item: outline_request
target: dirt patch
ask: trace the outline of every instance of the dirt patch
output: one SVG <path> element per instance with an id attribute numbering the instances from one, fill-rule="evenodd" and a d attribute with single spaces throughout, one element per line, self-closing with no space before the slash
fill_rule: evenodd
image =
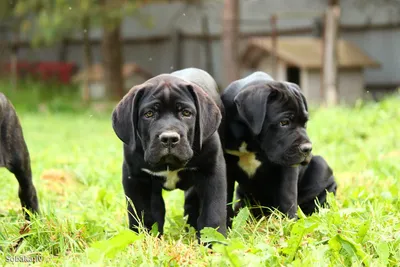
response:
<path id="1" fill-rule="evenodd" d="M 64 195 L 67 188 L 74 187 L 77 183 L 75 179 L 72 174 L 64 170 L 58 169 L 49 169 L 51 170 L 46 170 L 41 174 L 40 178 L 44 183 L 47 190 L 55 192 L 60 195 Z"/>

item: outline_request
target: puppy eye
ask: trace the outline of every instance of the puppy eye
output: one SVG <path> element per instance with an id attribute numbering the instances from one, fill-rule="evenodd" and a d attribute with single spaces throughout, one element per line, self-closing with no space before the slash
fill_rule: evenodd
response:
<path id="1" fill-rule="evenodd" d="M 290 122 L 288 121 L 290 120 L 282 120 L 284 121 L 280 121 L 280 126 L 285 127 L 283 126 L 288 126 Z"/>
<path id="2" fill-rule="evenodd" d="M 181 114 L 185 117 L 190 117 L 192 114 L 189 110 L 185 109 L 183 110 L 182 110 Z"/>
<path id="3" fill-rule="evenodd" d="M 145 118 L 150 118 L 154 116 L 154 112 L 152 111 L 147 111 L 144 115 Z"/>

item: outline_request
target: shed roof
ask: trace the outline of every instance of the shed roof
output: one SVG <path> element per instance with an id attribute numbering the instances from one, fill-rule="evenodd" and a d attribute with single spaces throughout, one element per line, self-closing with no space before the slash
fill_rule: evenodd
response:
<path id="1" fill-rule="evenodd" d="M 96 81 L 102 81 L 104 76 L 104 72 L 103 65 L 99 63 L 98 64 L 94 64 L 88 69 L 84 69 L 77 73 L 73 79 L 75 81 L 83 81 L 83 80 L 85 76 L 87 72 L 89 76 L 89 81 L 93 82 Z M 138 65 L 134 63 L 126 63 L 125 65 L 124 63 L 122 70 L 122 74 L 125 79 L 130 77 L 135 74 L 140 76 L 147 80 L 148 79 L 150 79 L 153 75 Z"/>
<path id="2" fill-rule="evenodd" d="M 279 59 L 285 62 L 289 65 L 293 65 L 302 68 L 322 68 L 322 60 L 323 46 L 322 39 L 313 37 L 283 37 L 277 39 L 277 55 Z M 346 40 L 340 39 L 337 44 L 338 58 L 340 68 L 380 67 L 379 63 L 368 56 L 367 54 L 354 44 Z M 254 67 L 258 65 L 262 59 L 263 55 L 271 53 L 272 49 L 272 42 L 271 38 L 251 38 L 246 45 L 244 52 L 241 55 L 241 64 L 247 67 Z"/>

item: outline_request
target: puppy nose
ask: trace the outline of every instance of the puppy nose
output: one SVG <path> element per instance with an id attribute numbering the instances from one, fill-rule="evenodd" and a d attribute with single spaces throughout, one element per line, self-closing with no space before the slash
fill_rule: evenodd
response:
<path id="1" fill-rule="evenodd" d="M 301 153 L 307 154 L 311 152 L 312 150 L 312 144 L 310 143 L 303 143 L 305 144 L 301 144 L 299 147 L 300 152 L 303 152 Z"/>
<path id="2" fill-rule="evenodd" d="M 159 139 L 162 145 L 166 147 L 173 147 L 177 144 L 178 144 L 180 140 L 180 135 L 176 132 L 168 131 L 160 134 Z"/>

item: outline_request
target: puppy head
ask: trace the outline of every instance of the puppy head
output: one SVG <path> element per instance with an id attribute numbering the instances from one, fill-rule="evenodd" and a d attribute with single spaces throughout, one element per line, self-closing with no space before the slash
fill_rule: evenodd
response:
<path id="1" fill-rule="evenodd" d="M 221 120 L 221 113 L 213 101 L 205 93 L 203 89 L 191 83 L 169 75 L 160 75 L 150 80 L 146 83 L 135 87 L 122 99 L 113 112 L 112 118 L 114 130 L 119 138 L 133 150 L 143 149 L 145 161 L 152 166 L 154 171 L 163 170 L 167 167 L 171 170 L 181 168 L 192 158 L 195 153 L 199 153 L 203 144 L 217 129 Z"/>
<path id="2" fill-rule="evenodd" d="M 307 164 L 311 159 L 311 153 L 312 145 L 306 131 L 306 124 L 308 120 L 308 109 L 306 100 L 297 85 L 289 82 L 263 81 L 257 81 L 250 84 L 235 97 L 234 101 L 238 111 L 239 116 L 250 129 L 252 133 L 260 144 L 262 150 L 270 161 L 277 164 L 285 166 L 295 166 L 299 164 Z"/>

